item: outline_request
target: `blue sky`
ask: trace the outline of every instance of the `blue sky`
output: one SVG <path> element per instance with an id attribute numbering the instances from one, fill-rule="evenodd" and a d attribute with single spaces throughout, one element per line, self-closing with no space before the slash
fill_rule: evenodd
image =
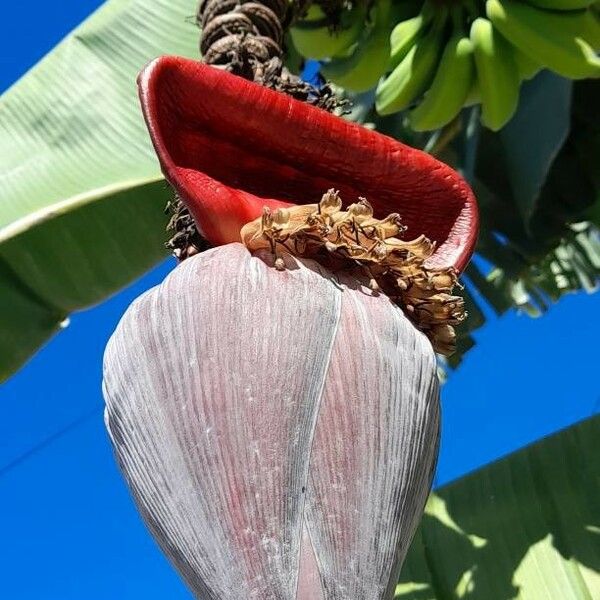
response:
<path id="1" fill-rule="evenodd" d="M 0 596 L 15 600 L 182 599 L 190 597 L 142 525 L 115 465 L 102 422 L 101 361 L 104 345 L 128 304 L 145 289 L 159 282 L 174 264 L 169 260 L 114 298 L 96 308 L 73 316 L 70 327 L 51 341 L 26 367 L 0 389 L 0 560 L 2 576 Z M 600 297 L 581 294 L 564 300 L 542 319 L 535 320 L 512 313 L 501 319 L 493 319 L 476 335 L 478 344 L 443 389 L 443 439 L 437 481 L 442 484 L 540 437 L 600 411 L 600 388 L 597 377 L 596 343 L 600 336 Z M 65 0 L 58 3 L 37 0 L 4 6 L 0 30 L 0 90 L 6 89 L 101 2 L 97 0 Z"/>

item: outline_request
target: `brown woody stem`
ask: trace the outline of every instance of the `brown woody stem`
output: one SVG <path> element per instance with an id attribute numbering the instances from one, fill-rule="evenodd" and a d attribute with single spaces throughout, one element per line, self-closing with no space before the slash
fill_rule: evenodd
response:
<path id="1" fill-rule="evenodd" d="M 317 88 L 305 82 L 298 76 L 289 72 L 283 64 L 283 44 L 284 34 L 292 19 L 294 7 L 285 0 L 201 0 L 198 10 L 197 21 L 202 30 L 200 47 L 204 62 L 229 71 L 235 74 L 265 86 L 287 94 L 299 100 L 311 103 L 329 111 L 335 110 L 339 102 L 328 86 Z"/>
<path id="2" fill-rule="evenodd" d="M 341 104 L 328 86 L 317 88 L 303 81 L 300 77 L 289 72 L 283 64 L 283 37 L 293 17 L 294 8 L 301 11 L 306 4 L 290 6 L 287 0 L 200 0 L 196 20 L 202 30 L 200 48 L 204 62 L 255 82 L 331 112 Z M 168 203 L 166 211 L 172 216 L 166 229 L 173 234 L 166 245 L 180 261 L 199 252 L 207 246 L 197 230 L 188 210 L 177 197 Z"/>

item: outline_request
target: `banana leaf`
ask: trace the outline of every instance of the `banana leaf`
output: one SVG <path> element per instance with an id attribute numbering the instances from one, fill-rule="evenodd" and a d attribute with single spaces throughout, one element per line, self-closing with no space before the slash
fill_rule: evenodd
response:
<path id="1" fill-rule="evenodd" d="M 439 490 L 431 497 L 403 568 L 395 596 L 397 600 L 510 600 L 592 600 L 600 597 L 600 457 L 596 444 L 600 436 L 600 414 L 511 455 Z"/>
<path id="2" fill-rule="evenodd" d="M 164 183 L 142 119 L 137 100 L 136 74 L 148 61 L 165 52 L 197 58 L 199 33 L 192 19 L 197 0 L 109 0 L 0 98 L 0 178 L 3 183 L 0 203 L 0 380 L 6 378 L 60 327 L 69 313 L 99 302 L 151 267 L 164 256 L 166 218 L 162 209 L 171 194 Z"/>
<path id="3" fill-rule="evenodd" d="M 568 136 L 570 129 L 571 102 L 573 82 L 548 71 L 544 70 L 531 81 L 525 83 L 521 91 L 518 111 L 508 124 L 498 133 L 507 167 L 506 171 L 514 199 L 524 225 L 528 229 L 530 220 L 536 211 L 541 192 L 553 162 Z"/>

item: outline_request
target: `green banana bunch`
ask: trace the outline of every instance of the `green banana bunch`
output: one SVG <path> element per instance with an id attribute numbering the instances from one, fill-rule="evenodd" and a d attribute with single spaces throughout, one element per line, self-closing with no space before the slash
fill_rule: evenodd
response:
<path id="1" fill-rule="evenodd" d="M 474 20 L 471 26 L 470 38 L 473 44 L 474 54 L 482 106 L 481 120 L 486 126 L 495 131 L 500 129 L 512 117 L 518 105 L 520 78 L 516 62 L 510 44 L 504 39 L 487 19 L 481 17 Z"/>
<path id="2" fill-rule="evenodd" d="M 450 0 L 355 0 L 353 7 L 344 13 L 340 33 L 331 33 L 321 9 L 314 5 L 305 19 L 293 28 L 292 37 L 294 44 L 304 56 L 330 59 L 322 65 L 322 75 L 352 92 L 365 92 L 378 82 L 374 107 L 381 116 L 409 109 L 408 119 L 415 132 L 440 128 L 452 121 L 463 107 L 481 103 L 481 121 L 494 131 L 500 128 L 513 116 L 518 104 L 520 85 L 546 67 L 570 79 L 600 77 L 600 58 L 595 54 L 600 48 L 600 0 L 453 0 L 451 23 L 448 18 Z M 364 24 L 368 2 L 373 2 L 369 22 Z"/>
<path id="3" fill-rule="evenodd" d="M 412 129 L 416 131 L 425 131 L 439 128 L 445 125 L 455 118 L 467 100 L 472 89 L 475 79 L 475 69 L 473 47 L 473 42 L 464 33 L 460 19 L 461 13 L 454 12 L 453 16 L 454 24 L 454 31 L 444 50 L 432 84 L 419 105 L 411 111 L 409 118 Z"/>
<path id="4" fill-rule="evenodd" d="M 391 6 L 391 0 L 380 0 L 372 7 L 372 25 L 366 28 L 363 35 L 349 56 L 342 58 L 334 58 L 329 62 L 324 64 L 321 69 L 322 75 L 336 84 L 350 91 L 357 92 L 363 92 L 373 87 L 384 73 L 388 65 L 390 54 L 390 27 L 389 18 Z"/>
<path id="5" fill-rule="evenodd" d="M 421 37 L 426 28 L 430 23 L 434 14 L 428 1 L 426 2 L 418 15 L 401 22 L 396 25 L 392 31 L 390 38 L 391 50 L 389 65 L 392 70 L 400 64 L 414 45 L 418 38 Z"/>
<path id="6" fill-rule="evenodd" d="M 527 3 L 533 6 L 547 10 L 568 11 L 572 10 L 585 9 L 593 4 L 598 0 L 526 0 Z"/>
<path id="7" fill-rule="evenodd" d="M 352 46 L 357 41 L 363 30 L 366 13 L 366 2 L 355 2 L 352 8 L 343 10 L 340 19 L 339 28 L 332 30 L 330 23 L 325 14 L 317 4 L 313 4 L 309 7 L 306 17 L 295 24 L 290 30 L 291 39 L 295 48 L 306 58 L 322 59 L 341 54 Z"/>
<path id="8" fill-rule="evenodd" d="M 381 115 L 387 115 L 405 109 L 427 89 L 434 77 L 444 43 L 444 36 L 446 25 L 447 11 L 439 9 L 430 27 L 415 42 L 401 61 L 384 80 L 380 81 L 376 93 L 376 110 Z"/>
<path id="9" fill-rule="evenodd" d="M 508 41 L 534 60 L 559 74 L 572 79 L 581 79 L 591 77 L 600 77 L 600 59 L 595 53 L 593 48 L 585 39 L 585 32 L 589 26 L 586 11 L 572 11 L 553 12 L 537 8 L 527 4 L 513 0 L 486 0 L 486 14 L 495 27 Z"/>

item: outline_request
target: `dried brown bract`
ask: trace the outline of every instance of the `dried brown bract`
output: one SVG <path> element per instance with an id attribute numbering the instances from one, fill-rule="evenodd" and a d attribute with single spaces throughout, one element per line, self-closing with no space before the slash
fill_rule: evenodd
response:
<path id="1" fill-rule="evenodd" d="M 434 252 L 434 244 L 423 235 L 409 242 L 398 239 L 405 231 L 399 214 L 394 213 L 381 220 L 374 218 L 372 206 L 363 197 L 343 211 L 341 197 L 332 189 L 324 194 L 319 204 L 300 205 L 274 211 L 265 208 L 262 217 L 244 226 L 241 232 L 243 242 L 251 251 L 267 247 L 275 255 L 277 268 L 283 269 L 283 261 L 276 256 L 281 249 L 297 256 L 315 258 L 338 270 L 359 269 L 369 277 L 371 289 L 382 291 L 401 307 L 414 324 L 428 336 L 436 352 L 449 356 L 454 351 L 456 338 L 454 327 L 466 318 L 463 298 L 451 294 L 457 283 L 457 275 L 453 269 L 430 269 L 424 263 Z"/>

